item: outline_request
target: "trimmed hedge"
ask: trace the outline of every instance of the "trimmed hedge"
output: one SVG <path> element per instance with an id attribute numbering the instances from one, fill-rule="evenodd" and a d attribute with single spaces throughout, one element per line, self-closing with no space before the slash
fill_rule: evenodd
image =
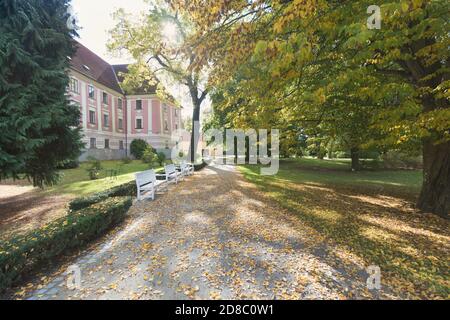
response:
<path id="1" fill-rule="evenodd" d="M 74 211 L 79 210 L 90 206 L 96 203 L 98 203 L 108 198 L 113 197 L 129 196 L 134 197 L 137 195 L 136 181 L 131 181 L 131 182 L 117 186 L 99 193 L 94 194 L 90 196 L 77 198 L 69 203 L 69 210 Z"/>
<path id="2" fill-rule="evenodd" d="M 65 217 L 56 220 L 41 228 L 34 230 L 27 234 L 14 237 L 8 240 L 4 241 L 0 244 L 0 292 L 3 291 L 20 280 L 22 276 L 33 270 L 40 265 L 48 262 L 62 254 L 82 246 L 101 235 L 113 226 L 124 220 L 125 216 L 132 204 L 131 197 L 116 197 L 107 199 L 101 202 L 75 212 L 70 213 Z"/>
<path id="3" fill-rule="evenodd" d="M 195 171 L 200 171 L 205 168 L 208 164 L 205 162 L 203 160 L 201 164 L 195 164 L 194 167 Z"/>

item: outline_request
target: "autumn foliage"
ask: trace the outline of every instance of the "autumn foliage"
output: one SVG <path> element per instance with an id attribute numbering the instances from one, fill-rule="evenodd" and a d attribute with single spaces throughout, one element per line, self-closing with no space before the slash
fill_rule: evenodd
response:
<path id="1" fill-rule="evenodd" d="M 321 142 L 337 141 L 351 152 L 356 165 L 359 150 L 375 147 L 382 151 L 397 150 L 414 153 L 423 152 L 424 164 L 424 184 L 417 207 L 447 217 L 450 210 L 450 133 L 448 37 L 449 2 L 444 0 L 380 1 L 381 29 L 370 29 L 367 24 L 371 14 L 367 10 L 372 1 L 268 0 L 246 1 L 232 0 L 204 1 L 170 0 L 173 7 L 189 16 L 198 31 L 190 37 L 187 45 L 196 47 L 195 67 L 212 66 L 209 81 L 215 89 L 215 111 L 226 113 L 226 122 L 232 126 L 262 128 L 278 127 L 284 131 L 281 146 L 288 149 L 296 143 L 299 134 L 305 133 Z"/>

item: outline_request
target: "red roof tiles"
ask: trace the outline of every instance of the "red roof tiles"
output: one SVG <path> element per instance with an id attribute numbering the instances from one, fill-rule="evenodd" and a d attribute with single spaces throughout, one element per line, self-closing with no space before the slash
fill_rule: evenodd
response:
<path id="1" fill-rule="evenodd" d="M 73 69 L 90 78 L 106 86 L 107 87 L 120 93 L 124 93 L 120 86 L 114 70 L 112 66 L 100 57 L 80 43 L 76 41 L 76 51 L 75 55 L 71 59 L 70 64 Z"/>

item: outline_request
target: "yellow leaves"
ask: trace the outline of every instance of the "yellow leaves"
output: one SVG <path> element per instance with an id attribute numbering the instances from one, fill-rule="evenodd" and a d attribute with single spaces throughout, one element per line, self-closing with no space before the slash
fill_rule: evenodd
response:
<path id="1" fill-rule="evenodd" d="M 409 11 L 410 7 L 410 0 L 406 1 L 402 1 L 401 3 L 401 7 L 402 11 L 406 13 L 407 12 Z"/>
<path id="2" fill-rule="evenodd" d="M 256 55 L 260 55 L 264 54 L 268 47 L 268 45 L 266 41 L 265 41 L 259 40 L 261 41 L 258 41 L 255 47 L 255 49 L 254 51 Z"/>
<path id="3" fill-rule="evenodd" d="M 191 299 L 195 299 L 197 294 L 200 290 L 200 287 L 197 285 L 193 286 L 185 284 L 181 284 L 176 290 L 177 292 L 181 292 L 189 298 Z"/>
<path id="4" fill-rule="evenodd" d="M 144 251 L 148 251 L 152 249 L 153 248 L 153 244 L 146 242 L 147 243 L 143 243 L 141 247 L 142 250 Z"/>
<path id="5" fill-rule="evenodd" d="M 318 10 L 320 6 L 317 1 L 307 0 L 295 0 L 290 3 L 284 8 L 283 13 L 275 22 L 272 28 L 275 34 L 280 34 L 285 32 L 301 24 L 305 20 L 310 17 Z"/>
<path id="6" fill-rule="evenodd" d="M 289 52 L 290 53 L 285 54 L 284 57 L 284 64 L 287 65 L 291 64 L 295 59 L 295 58 L 294 54 L 293 54 Z"/>
<path id="7" fill-rule="evenodd" d="M 271 74 L 273 78 L 277 78 L 280 77 L 281 73 L 279 69 L 274 69 Z"/>
<path id="8" fill-rule="evenodd" d="M 285 79 L 288 80 L 298 77 L 299 75 L 295 70 L 291 69 L 291 71 L 290 69 L 286 75 L 285 74 Z"/>
<path id="9" fill-rule="evenodd" d="M 118 286 L 117 283 L 112 283 L 109 285 L 109 289 L 112 290 L 116 290 Z"/>
<path id="10" fill-rule="evenodd" d="M 284 22 L 283 20 L 279 20 L 274 24 L 273 29 L 275 32 L 276 33 L 281 33 L 284 27 Z"/>
<path id="11" fill-rule="evenodd" d="M 450 140 L 450 137 L 448 133 L 448 128 L 450 128 L 450 108 L 440 109 L 421 114 L 418 120 L 418 125 L 423 128 L 426 133 L 430 133 L 432 132 L 439 135 L 439 139 L 437 139 L 438 144 Z"/>
<path id="12" fill-rule="evenodd" d="M 326 101 L 326 97 L 324 88 L 318 88 L 314 93 L 315 100 L 319 103 L 324 103 Z"/>
<path id="13" fill-rule="evenodd" d="M 219 300 L 221 299 L 221 295 L 220 293 L 216 291 L 212 291 L 211 293 L 210 291 L 210 298 L 213 300 Z"/>

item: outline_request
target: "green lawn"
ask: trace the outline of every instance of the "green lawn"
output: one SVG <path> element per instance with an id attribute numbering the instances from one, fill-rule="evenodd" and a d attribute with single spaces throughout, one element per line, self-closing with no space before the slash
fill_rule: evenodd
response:
<path id="1" fill-rule="evenodd" d="M 279 173 L 274 177 L 269 176 L 264 178 L 265 182 L 269 179 L 273 178 L 279 181 L 284 179 L 306 184 L 345 186 L 351 187 L 362 186 L 366 189 L 371 189 L 378 190 L 381 188 L 386 188 L 394 192 L 400 192 L 404 193 L 415 194 L 419 192 L 422 184 L 422 172 L 418 170 L 365 170 L 357 172 L 351 172 L 350 159 L 324 160 L 320 160 L 309 158 L 303 158 L 297 159 L 282 160 Z M 252 175 L 252 179 L 264 179 L 259 174 L 259 168 L 252 166 L 247 166 L 246 175 Z"/>
<path id="2" fill-rule="evenodd" d="M 363 262 L 367 266 L 375 264 L 381 267 L 384 283 L 405 296 L 412 298 L 448 298 L 450 294 L 450 274 L 448 270 L 448 254 L 450 239 L 450 225 L 448 221 L 429 214 L 418 213 L 413 206 L 420 191 L 423 173 L 419 170 L 388 170 L 351 172 L 349 160 L 339 160 L 293 159 L 280 161 L 280 172 L 274 176 L 260 176 L 258 166 L 241 166 L 240 168 L 246 179 L 254 183 L 273 201 L 297 217 L 323 241 L 343 250 L 336 261 L 345 257 L 355 257 Z"/>
<path id="3" fill-rule="evenodd" d="M 128 164 L 125 164 L 120 161 L 101 161 L 103 169 L 100 174 L 100 179 L 94 180 L 90 180 L 88 171 L 86 170 L 90 167 L 90 163 L 82 163 L 79 168 L 73 169 L 61 170 L 61 181 L 56 185 L 45 189 L 43 192 L 49 194 L 68 194 L 76 196 L 81 196 L 102 191 L 109 188 L 134 180 L 134 173 L 150 169 L 149 164 L 146 164 L 139 160 L 135 160 Z M 121 168 L 117 178 L 111 179 L 108 175 L 108 170 Z M 159 167 L 155 169 L 160 169 Z"/>

